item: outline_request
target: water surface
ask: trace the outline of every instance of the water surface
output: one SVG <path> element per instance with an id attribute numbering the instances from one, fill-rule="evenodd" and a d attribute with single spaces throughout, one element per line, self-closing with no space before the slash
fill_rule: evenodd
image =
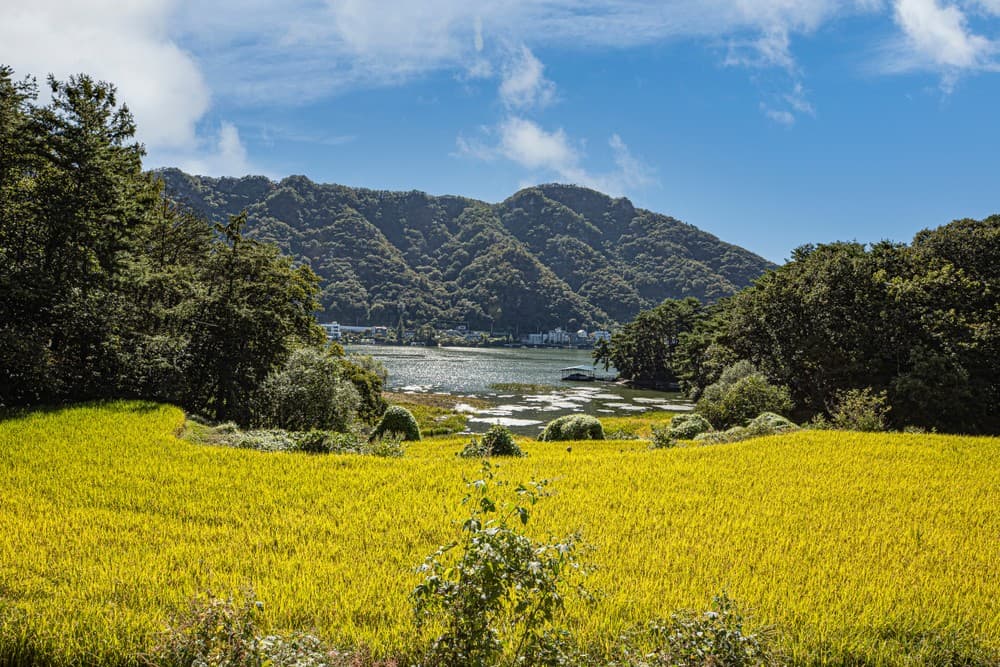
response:
<path id="1" fill-rule="evenodd" d="M 654 409 L 691 410 L 691 405 L 681 394 L 631 389 L 607 382 L 561 382 L 561 369 L 581 365 L 592 366 L 591 351 L 570 349 L 420 347 L 382 346 L 348 346 L 349 353 L 370 354 L 385 365 L 389 373 L 388 388 L 393 391 L 416 393 L 443 393 L 486 400 L 492 405 L 484 410 L 461 404 L 459 408 L 469 413 L 469 429 L 475 432 L 485 431 L 492 423 L 501 423 L 520 433 L 536 434 L 545 423 L 564 414 L 580 413 L 601 416 L 632 414 Z M 555 390 L 531 394 L 497 391 L 490 386 L 499 383 L 516 383 L 557 386 Z M 614 375 L 614 369 L 606 371 L 600 366 L 595 369 L 599 375 Z"/>

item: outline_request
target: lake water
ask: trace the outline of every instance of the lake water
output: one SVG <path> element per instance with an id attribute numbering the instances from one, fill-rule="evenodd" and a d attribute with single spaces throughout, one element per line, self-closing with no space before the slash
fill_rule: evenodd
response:
<path id="1" fill-rule="evenodd" d="M 491 407 L 478 409 L 468 405 L 459 406 L 469 414 L 470 431 L 483 432 L 493 423 L 501 423 L 518 432 L 535 435 L 545 423 L 564 414 L 581 413 L 602 416 L 636 413 L 652 409 L 691 410 L 691 405 L 681 394 L 631 389 L 607 382 L 562 382 L 560 369 L 581 365 L 592 366 L 591 351 L 569 349 L 420 347 L 380 346 L 348 346 L 348 352 L 371 355 L 383 363 L 389 372 L 388 389 L 407 393 L 443 393 L 489 401 Z M 530 394 L 497 391 L 490 386 L 499 383 L 519 383 L 557 386 L 555 390 Z M 600 366 L 596 368 L 598 375 L 609 374 Z"/>

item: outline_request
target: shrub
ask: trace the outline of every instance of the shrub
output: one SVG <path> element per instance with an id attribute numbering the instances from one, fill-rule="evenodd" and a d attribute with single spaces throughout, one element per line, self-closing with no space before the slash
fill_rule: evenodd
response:
<path id="1" fill-rule="evenodd" d="M 312 430 L 312 431 L 297 433 L 291 435 L 293 441 L 297 450 L 310 453 L 327 453 L 331 452 L 333 443 L 329 433 L 319 430 Z"/>
<path id="2" fill-rule="evenodd" d="M 398 406 L 391 406 L 385 412 L 369 438 L 373 440 L 387 433 L 398 433 L 403 440 L 420 440 L 421 436 L 418 424 L 412 414 L 405 408 Z"/>
<path id="3" fill-rule="evenodd" d="M 510 483 L 495 480 L 490 463 L 484 462 L 482 479 L 469 482 L 463 504 L 471 508 L 470 516 L 461 524 L 461 537 L 429 555 L 419 570 L 427 576 L 410 594 L 419 629 L 428 626 L 436 631 L 420 664 L 455 667 L 474 665 L 578 665 L 576 652 L 569 633 L 560 626 L 567 596 L 574 590 L 586 593 L 572 578 L 586 574 L 577 556 L 580 546 L 575 535 L 553 544 L 535 542 L 523 533 L 532 507 L 544 491 L 545 481 L 516 487 L 519 504 L 501 501 L 498 492 Z"/>
<path id="4" fill-rule="evenodd" d="M 209 594 L 193 599 L 186 613 L 177 617 L 168 627 L 150 653 L 142 656 L 142 663 L 175 667 L 197 667 L 208 665 L 223 667 L 259 667 L 266 665 L 273 667 L 347 667 L 354 664 L 349 654 L 339 652 L 328 647 L 317 637 L 302 633 L 260 636 L 257 626 L 264 612 L 264 604 L 257 599 L 252 590 L 247 590 L 239 603 L 232 598 L 218 598 Z"/>
<path id="5" fill-rule="evenodd" d="M 374 424 L 388 407 L 382 392 L 387 379 L 387 372 L 384 366 L 379 361 L 368 355 L 351 355 L 350 357 L 339 359 L 345 378 L 353 384 L 359 395 L 358 418 L 366 424 Z"/>
<path id="6" fill-rule="evenodd" d="M 539 439 L 543 441 L 582 440 L 592 439 L 597 440 L 604 440 L 603 427 L 597 418 L 587 415 L 567 415 L 556 419 L 546 426 Z"/>
<path id="7" fill-rule="evenodd" d="M 343 431 L 356 416 L 361 399 L 355 385 L 346 377 L 341 360 L 329 353 L 313 348 L 305 348 L 294 351 L 282 368 L 268 375 L 257 392 L 255 421 L 257 425 L 296 431 L 307 431 L 311 429 L 321 429 Z"/>
<path id="8" fill-rule="evenodd" d="M 740 362 L 731 366 L 724 371 L 718 382 L 706 388 L 696 406 L 696 411 L 720 429 L 744 424 L 753 417 L 763 412 L 787 412 L 792 406 L 789 390 L 785 387 L 770 384 L 764 376 L 747 362 Z"/>
<path id="9" fill-rule="evenodd" d="M 736 426 L 723 431 L 711 431 L 700 434 L 694 438 L 695 441 L 705 444 L 722 444 L 736 442 L 758 436 L 753 435 L 746 427 L 740 426 Z"/>
<path id="10" fill-rule="evenodd" d="M 652 431 L 651 444 L 651 449 L 674 448 L 677 444 L 676 439 L 673 437 L 671 429 L 657 426 L 653 426 L 651 430 Z"/>
<path id="11" fill-rule="evenodd" d="M 525 455 L 514 440 L 509 430 L 500 424 L 494 424 L 478 441 L 474 436 L 471 440 L 458 455 L 464 457 L 475 457 L 506 456 L 521 457 Z"/>
<path id="12" fill-rule="evenodd" d="M 668 619 L 654 621 L 626 636 L 618 650 L 622 655 L 621 663 L 651 667 L 703 667 L 715 665 L 730 667 L 755 667 L 773 664 L 776 657 L 770 647 L 771 631 L 749 633 L 744 629 L 745 620 L 729 597 L 724 593 L 714 599 L 712 609 L 701 613 L 685 611 L 674 614 Z"/>
<path id="13" fill-rule="evenodd" d="M 773 412 L 763 412 L 752 420 L 747 425 L 747 429 L 753 436 L 760 436 L 777 434 L 799 430 L 798 426 L 786 418 Z"/>
<path id="14" fill-rule="evenodd" d="M 402 457 L 405 453 L 405 448 L 402 443 L 403 438 L 399 433 L 395 432 L 389 431 L 363 444 L 359 453 L 375 456 L 390 458 L 397 458 Z"/>
<path id="15" fill-rule="evenodd" d="M 887 396 L 885 391 L 875 393 L 869 388 L 844 391 L 836 393 L 835 405 L 831 413 L 831 421 L 834 428 L 845 430 L 864 431 L 870 432 L 886 430 L 886 417 L 891 408 L 887 405 Z"/>
<path id="16" fill-rule="evenodd" d="M 683 440 L 689 440 L 702 433 L 712 430 L 712 426 L 706 418 L 699 414 L 688 414 L 686 415 L 678 415 L 672 418 L 669 428 L 669 433 L 671 438 Z"/>
<path id="17" fill-rule="evenodd" d="M 226 443 L 234 447 L 246 449 L 252 449 L 265 452 L 288 451 L 297 449 L 298 445 L 292 434 L 286 431 L 278 429 L 271 430 L 254 430 L 236 433 L 226 437 Z"/>

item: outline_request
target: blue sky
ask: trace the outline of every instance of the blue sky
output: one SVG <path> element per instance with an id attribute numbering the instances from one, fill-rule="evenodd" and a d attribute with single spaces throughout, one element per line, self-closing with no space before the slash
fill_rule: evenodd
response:
<path id="1" fill-rule="evenodd" d="M 288 2 L 145 0 L 121 5 L 111 0 L 9 0 L 0 7 L 0 60 L 24 74 L 88 72 L 115 82 L 137 117 L 149 167 L 174 166 L 209 175 L 304 174 L 317 181 L 501 200 L 527 184 L 571 181 L 631 198 L 635 204 L 680 218 L 779 262 L 801 243 L 842 239 L 907 241 L 917 230 L 959 217 L 982 217 L 1000 210 L 1000 0 L 707 0 L 517 1 L 292 0 Z"/>

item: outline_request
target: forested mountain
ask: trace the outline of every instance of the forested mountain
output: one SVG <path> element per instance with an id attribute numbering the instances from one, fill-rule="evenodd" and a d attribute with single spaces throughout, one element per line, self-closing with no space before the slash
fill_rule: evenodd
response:
<path id="1" fill-rule="evenodd" d="M 523 332 L 561 326 L 594 326 L 626 321 L 666 298 L 693 296 L 708 302 L 734 293 L 774 266 L 759 256 L 673 218 L 634 207 L 627 198 L 616 199 L 582 187 L 551 184 L 524 189 L 497 205 L 455 196 L 431 196 L 421 192 L 390 192 L 315 183 L 300 175 L 275 182 L 260 176 L 219 179 L 188 175 L 174 168 L 160 171 L 169 195 L 218 223 L 247 209 L 249 236 L 276 242 L 283 250 L 308 263 L 322 279 L 321 318 L 353 323 L 397 324 L 401 316 L 408 323 L 458 324 Z"/>

